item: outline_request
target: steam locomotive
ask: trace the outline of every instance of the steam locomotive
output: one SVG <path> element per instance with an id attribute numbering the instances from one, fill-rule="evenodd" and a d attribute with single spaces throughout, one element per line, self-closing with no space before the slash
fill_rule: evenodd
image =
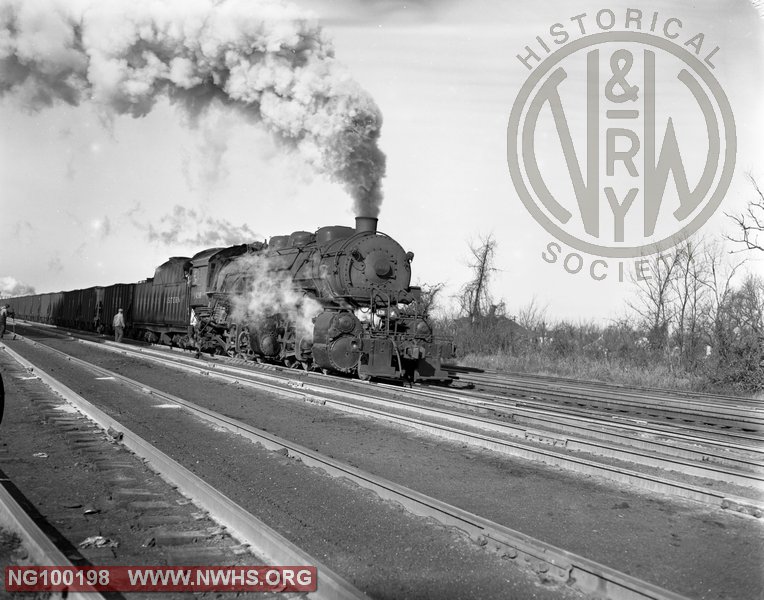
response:
<path id="1" fill-rule="evenodd" d="M 435 337 L 423 311 L 420 289 L 410 285 L 413 253 L 405 251 L 394 239 L 377 231 L 377 218 L 357 217 L 355 228 L 340 226 L 321 227 L 314 233 L 299 231 L 260 242 L 204 250 L 191 257 L 173 257 L 156 269 L 154 277 L 141 282 L 12 299 L 17 317 L 84 329 L 106 330 L 118 308 L 123 307 L 130 337 L 212 353 L 279 363 L 290 366 L 356 375 L 362 379 L 369 378 L 450 381 L 441 363 L 454 357 L 455 349 L 451 340 Z"/>

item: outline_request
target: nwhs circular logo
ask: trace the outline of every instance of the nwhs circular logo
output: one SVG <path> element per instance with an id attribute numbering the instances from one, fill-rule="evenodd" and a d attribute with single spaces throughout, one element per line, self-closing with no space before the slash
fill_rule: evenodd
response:
<path id="1" fill-rule="evenodd" d="M 526 208 L 549 233 L 574 249 L 601 257 L 626 258 L 649 255 L 672 247 L 698 230 L 718 208 L 728 188 L 734 170 L 736 149 L 735 123 L 727 97 L 712 73 L 712 57 L 719 49 L 703 54 L 703 33 L 680 38 L 681 21 L 673 18 L 659 22 L 657 13 L 642 26 L 641 12 L 628 9 L 625 27 L 640 31 L 611 31 L 616 19 L 612 11 L 599 11 L 596 21 L 601 31 L 568 41 L 572 37 L 559 22 L 550 28 L 550 44 L 540 37 L 517 58 L 532 71 L 514 102 L 508 125 L 508 166 L 515 187 Z M 573 18 L 584 34 L 583 14 Z M 628 18 L 631 11 L 640 13 L 638 24 Z M 552 53 L 554 43 L 565 44 Z"/>

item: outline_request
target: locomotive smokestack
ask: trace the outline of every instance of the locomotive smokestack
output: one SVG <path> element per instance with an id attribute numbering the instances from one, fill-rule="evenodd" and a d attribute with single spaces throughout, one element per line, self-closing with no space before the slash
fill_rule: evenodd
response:
<path id="1" fill-rule="evenodd" d="M 377 229 L 378 218 L 374 217 L 355 217 L 356 225 L 356 233 L 368 232 L 372 233 L 376 233 Z"/>

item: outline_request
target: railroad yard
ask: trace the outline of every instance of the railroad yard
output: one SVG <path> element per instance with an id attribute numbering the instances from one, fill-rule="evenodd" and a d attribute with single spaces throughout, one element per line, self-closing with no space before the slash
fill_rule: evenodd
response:
<path id="1" fill-rule="evenodd" d="M 115 344 L 106 338 L 20 321 L 15 339 L 5 339 L 0 356 L 6 394 L 0 463 L 9 497 L 21 498 L 57 548 L 74 564 L 111 565 L 142 564 L 190 565 L 302 564 L 319 566 L 318 597 L 427 598 L 759 598 L 764 591 L 762 506 L 764 407 L 756 400 L 659 392 L 554 379 L 453 369 L 453 386 L 404 386 L 354 380 L 218 357 L 194 358 L 193 353 L 135 343 Z M 3 544 L 5 562 L 44 564 L 32 537 Z"/>
<path id="2" fill-rule="evenodd" d="M 356 600 L 764 600 L 764 187 L 762 129 L 764 0 L 595 6 L 585 3 L 214 0 L 0 2 L 0 110 L 3 114 L 3 266 L 0 270 L 0 600 L 246 598 Z"/>

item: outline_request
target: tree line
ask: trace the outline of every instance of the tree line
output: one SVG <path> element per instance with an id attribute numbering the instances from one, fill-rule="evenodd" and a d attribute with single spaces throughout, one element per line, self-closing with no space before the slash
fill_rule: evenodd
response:
<path id="1" fill-rule="evenodd" d="M 723 242 L 689 238 L 665 253 L 648 257 L 642 278 L 632 280 L 634 294 L 618 316 L 605 325 L 589 322 L 574 322 L 549 318 L 547 307 L 534 300 L 510 314 L 504 300 L 495 300 L 489 291 L 497 244 L 491 235 L 469 246 L 471 277 L 456 297 L 456 309 L 449 313 L 435 310 L 444 284 L 423 286 L 423 301 L 437 327 L 435 332 L 455 337 L 462 363 L 530 372 L 541 372 L 654 386 L 747 393 L 764 391 L 764 277 L 745 270 L 749 258 L 764 258 L 764 196 L 754 180 L 755 195 L 745 214 L 728 215 L 736 227 L 726 240 L 738 245 L 731 252 Z"/>

